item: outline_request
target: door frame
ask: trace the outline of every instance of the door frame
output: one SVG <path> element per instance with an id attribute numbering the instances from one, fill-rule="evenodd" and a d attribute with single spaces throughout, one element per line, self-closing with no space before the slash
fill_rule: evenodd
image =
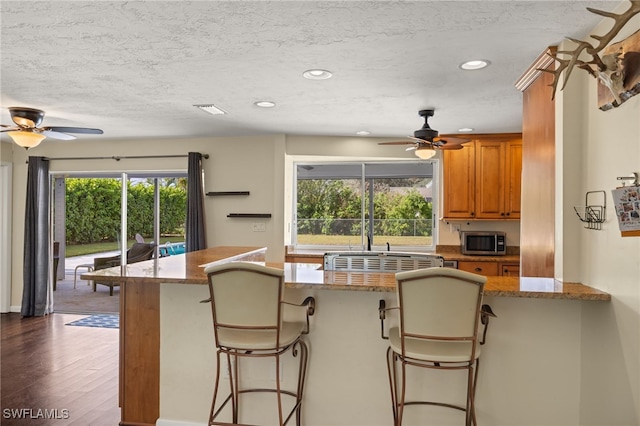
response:
<path id="1" fill-rule="evenodd" d="M 12 277 L 12 195 L 12 163 L 1 162 L 0 165 L 0 233 L 3 237 L 0 241 L 0 313 L 6 313 L 11 311 Z M 19 312 L 20 307 L 16 307 L 16 312 Z"/>

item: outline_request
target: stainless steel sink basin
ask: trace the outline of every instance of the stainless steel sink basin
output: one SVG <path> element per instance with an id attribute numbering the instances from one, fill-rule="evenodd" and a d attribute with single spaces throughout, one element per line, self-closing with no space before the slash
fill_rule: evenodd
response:
<path id="1" fill-rule="evenodd" d="M 383 252 L 385 251 L 373 252 L 366 251 L 364 252 L 338 252 L 326 253 L 324 256 L 324 270 L 341 271 L 384 272 L 395 272 L 412 270 L 433 267 L 441 267 L 445 264 L 443 257 L 424 253 L 396 252 Z"/>

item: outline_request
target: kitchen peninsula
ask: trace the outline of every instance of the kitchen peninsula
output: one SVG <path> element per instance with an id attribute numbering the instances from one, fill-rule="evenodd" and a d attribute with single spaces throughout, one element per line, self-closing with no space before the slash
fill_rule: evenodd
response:
<path id="1" fill-rule="evenodd" d="M 199 302 L 209 297 L 203 265 L 215 262 L 244 261 L 264 261 L 265 247 L 216 247 L 195 252 L 82 274 L 82 278 L 118 281 L 121 285 L 120 401 L 123 425 L 205 425 L 210 406 L 215 366 L 213 335 L 210 306 Z M 316 297 L 317 309 L 308 338 L 311 348 L 307 390 L 303 411 L 304 425 L 381 425 L 389 423 L 391 414 L 386 377 L 385 353 L 387 342 L 381 339 L 377 308 L 380 298 L 390 306 L 395 304 L 395 279 L 392 273 L 322 271 L 319 264 L 291 263 L 268 263 L 272 266 L 284 268 L 288 300 L 299 302 L 309 295 Z M 608 294 L 578 283 L 562 283 L 552 279 L 505 277 L 489 277 L 485 289 L 485 303 L 490 303 L 498 317 L 491 325 L 487 346 L 483 348 L 483 364 L 480 374 L 477 403 L 480 424 L 513 424 L 513 410 L 504 410 L 503 403 L 515 404 L 515 410 L 529 407 L 531 396 L 515 395 L 508 391 L 515 386 L 511 381 L 521 382 L 523 371 L 511 371 L 512 366 L 528 361 L 535 351 L 538 362 L 526 367 L 545 366 L 535 373 L 540 379 L 569 374 L 566 364 L 575 354 L 563 352 L 561 341 L 580 338 L 571 321 L 565 319 L 580 314 L 580 304 L 611 300 Z M 554 399 L 567 390 L 562 384 L 554 385 L 554 390 L 545 395 L 535 395 L 536 403 L 563 405 L 562 398 Z M 572 424 L 571 413 L 556 415 L 556 424 Z M 438 390 L 438 395 L 457 395 L 456 390 L 445 386 Z M 255 380 L 265 380 L 264 373 L 259 369 L 255 371 Z M 430 424 L 417 415 L 412 424 Z M 457 414 L 439 413 L 441 421 Z M 284 384 L 292 383 L 285 371 Z"/>

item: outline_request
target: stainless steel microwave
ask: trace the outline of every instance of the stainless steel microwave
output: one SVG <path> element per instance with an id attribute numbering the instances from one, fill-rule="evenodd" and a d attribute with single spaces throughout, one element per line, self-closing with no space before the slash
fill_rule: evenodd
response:
<path id="1" fill-rule="evenodd" d="M 461 253 L 467 255 L 506 255 L 506 235 L 504 232 L 494 231 L 461 231 Z"/>

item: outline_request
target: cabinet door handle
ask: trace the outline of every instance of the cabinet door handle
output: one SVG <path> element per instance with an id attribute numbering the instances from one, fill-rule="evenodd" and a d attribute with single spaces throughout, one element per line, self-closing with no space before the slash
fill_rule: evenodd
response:
<path id="1" fill-rule="evenodd" d="M 509 216 L 510 214 L 510 212 L 507 212 L 506 215 Z"/>
<path id="2" fill-rule="evenodd" d="M 474 270 L 477 272 L 481 272 L 482 270 L 482 268 L 478 267 L 477 266 Z"/>

